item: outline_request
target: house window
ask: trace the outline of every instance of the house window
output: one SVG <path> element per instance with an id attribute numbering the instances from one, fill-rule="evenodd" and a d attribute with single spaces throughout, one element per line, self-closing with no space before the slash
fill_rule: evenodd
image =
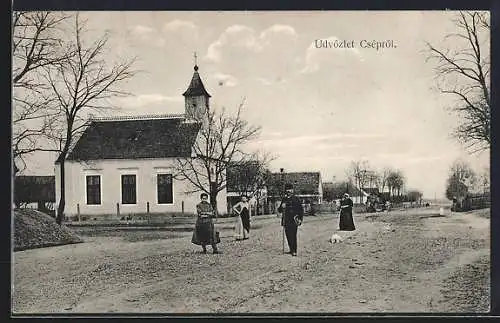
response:
<path id="1" fill-rule="evenodd" d="M 158 204 L 172 204 L 173 202 L 173 190 L 172 175 L 170 174 L 157 174 L 157 196 Z"/>
<path id="2" fill-rule="evenodd" d="M 86 176 L 86 189 L 87 205 L 100 205 L 101 203 L 101 189 L 100 176 L 98 175 L 92 175 L 90 176 Z"/>
<path id="3" fill-rule="evenodd" d="M 136 204 L 137 200 L 136 199 L 136 175 L 122 175 L 121 177 L 122 193 L 122 204 Z"/>

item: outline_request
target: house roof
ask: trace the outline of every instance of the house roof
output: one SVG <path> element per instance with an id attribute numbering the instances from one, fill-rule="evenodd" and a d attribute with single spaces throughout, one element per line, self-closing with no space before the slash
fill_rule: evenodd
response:
<path id="1" fill-rule="evenodd" d="M 348 193 L 351 196 L 358 196 L 363 193 L 354 185 L 352 183 L 346 182 L 325 182 L 323 184 L 322 182 L 324 194 L 325 193 L 330 195 L 331 197 L 333 192 L 333 197 L 338 198 L 340 198 L 344 193 Z"/>
<path id="2" fill-rule="evenodd" d="M 381 193 L 380 192 L 378 188 L 374 187 L 372 188 L 363 188 L 362 190 L 367 193 L 369 194 L 373 194 L 377 195 Z"/>
<path id="3" fill-rule="evenodd" d="M 194 73 L 188 88 L 183 94 L 183 96 L 197 96 L 204 95 L 208 97 L 212 97 L 211 96 L 206 90 L 204 86 L 200 76 L 198 72 L 198 67 L 196 64 L 194 67 Z"/>
<path id="4" fill-rule="evenodd" d="M 19 202 L 55 202 L 55 176 L 16 176 L 14 183 L 14 201 Z"/>
<path id="5" fill-rule="evenodd" d="M 279 173 L 271 173 L 268 178 L 267 183 L 268 195 L 277 196 L 281 194 L 283 187 L 284 183 L 290 183 L 294 185 L 294 191 L 296 195 L 319 194 L 319 186 L 321 181 L 321 177 L 319 172 L 288 172 L 283 174 Z M 284 176 L 282 181 L 281 176 Z"/>
<path id="6" fill-rule="evenodd" d="M 200 127 L 200 123 L 186 123 L 183 119 L 175 118 L 159 119 L 118 120 L 110 121 L 92 121 L 69 154 L 66 160 L 89 160 L 112 159 L 155 158 L 184 157 L 191 156 L 193 146 Z"/>

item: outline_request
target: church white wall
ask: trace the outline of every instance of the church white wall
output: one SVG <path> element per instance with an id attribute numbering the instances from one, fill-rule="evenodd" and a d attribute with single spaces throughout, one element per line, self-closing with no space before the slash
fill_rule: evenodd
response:
<path id="1" fill-rule="evenodd" d="M 192 188 L 187 181 L 173 180 L 173 203 L 168 205 L 157 203 L 157 173 L 172 173 L 175 159 L 141 159 L 139 160 L 106 160 L 94 162 L 87 164 L 71 161 L 66 161 L 65 165 L 66 199 L 65 214 L 69 216 L 78 215 L 78 206 L 80 214 L 97 215 L 104 215 L 117 214 L 117 202 L 119 206 L 120 215 L 139 213 L 147 213 L 147 202 L 149 202 L 149 213 L 157 213 L 182 212 L 183 204 L 185 214 L 194 214 L 196 205 L 199 201 L 200 193 L 184 193 Z M 136 185 L 137 203 L 133 205 L 121 204 L 121 174 L 136 174 Z M 101 205 L 86 205 L 86 175 L 101 175 Z M 226 190 L 222 190 L 218 195 L 218 211 L 222 214 L 227 212 Z M 56 185 L 56 204 L 58 205 L 60 198 L 60 176 L 59 165 L 56 165 L 55 173 Z"/>

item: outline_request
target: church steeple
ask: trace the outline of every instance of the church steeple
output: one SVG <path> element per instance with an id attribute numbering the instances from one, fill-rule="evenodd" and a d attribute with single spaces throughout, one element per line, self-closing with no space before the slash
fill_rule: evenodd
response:
<path id="1" fill-rule="evenodd" d="M 198 72 L 198 67 L 196 59 L 196 52 L 195 54 L 195 59 L 194 72 L 191 81 L 187 90 L 182 94 L 185 98 L 185 107 L 186 117 L 189 119 L 199 120 L 205 115 L 209 108 L 209 99 L 211 96 L 206 90 Z"/>

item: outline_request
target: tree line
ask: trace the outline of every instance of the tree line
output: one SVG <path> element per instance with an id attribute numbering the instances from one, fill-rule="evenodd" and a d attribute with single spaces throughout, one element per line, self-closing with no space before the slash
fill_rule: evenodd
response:
<path id="1" fill-rule="evenodd" d="M 402 170 L 395 168 L 386 166 L 378 169 L 370 165 L 367 160 L 359 160 L 351 162 L 345 172 L 347 180 L 329 183 L 323 186 L 325 200 L 330 201 L 338 199 L 346 192 L 352 196 L 359 197 L 364 196 L 360 189 L 365 189 L 369 191 L 374 188 L 384 200 L 395 201 L 401 201 L 416 202 L 421 200 L 423 193 L 416 189 L 411 189 L 407 188 L 407 180 Z"/>

